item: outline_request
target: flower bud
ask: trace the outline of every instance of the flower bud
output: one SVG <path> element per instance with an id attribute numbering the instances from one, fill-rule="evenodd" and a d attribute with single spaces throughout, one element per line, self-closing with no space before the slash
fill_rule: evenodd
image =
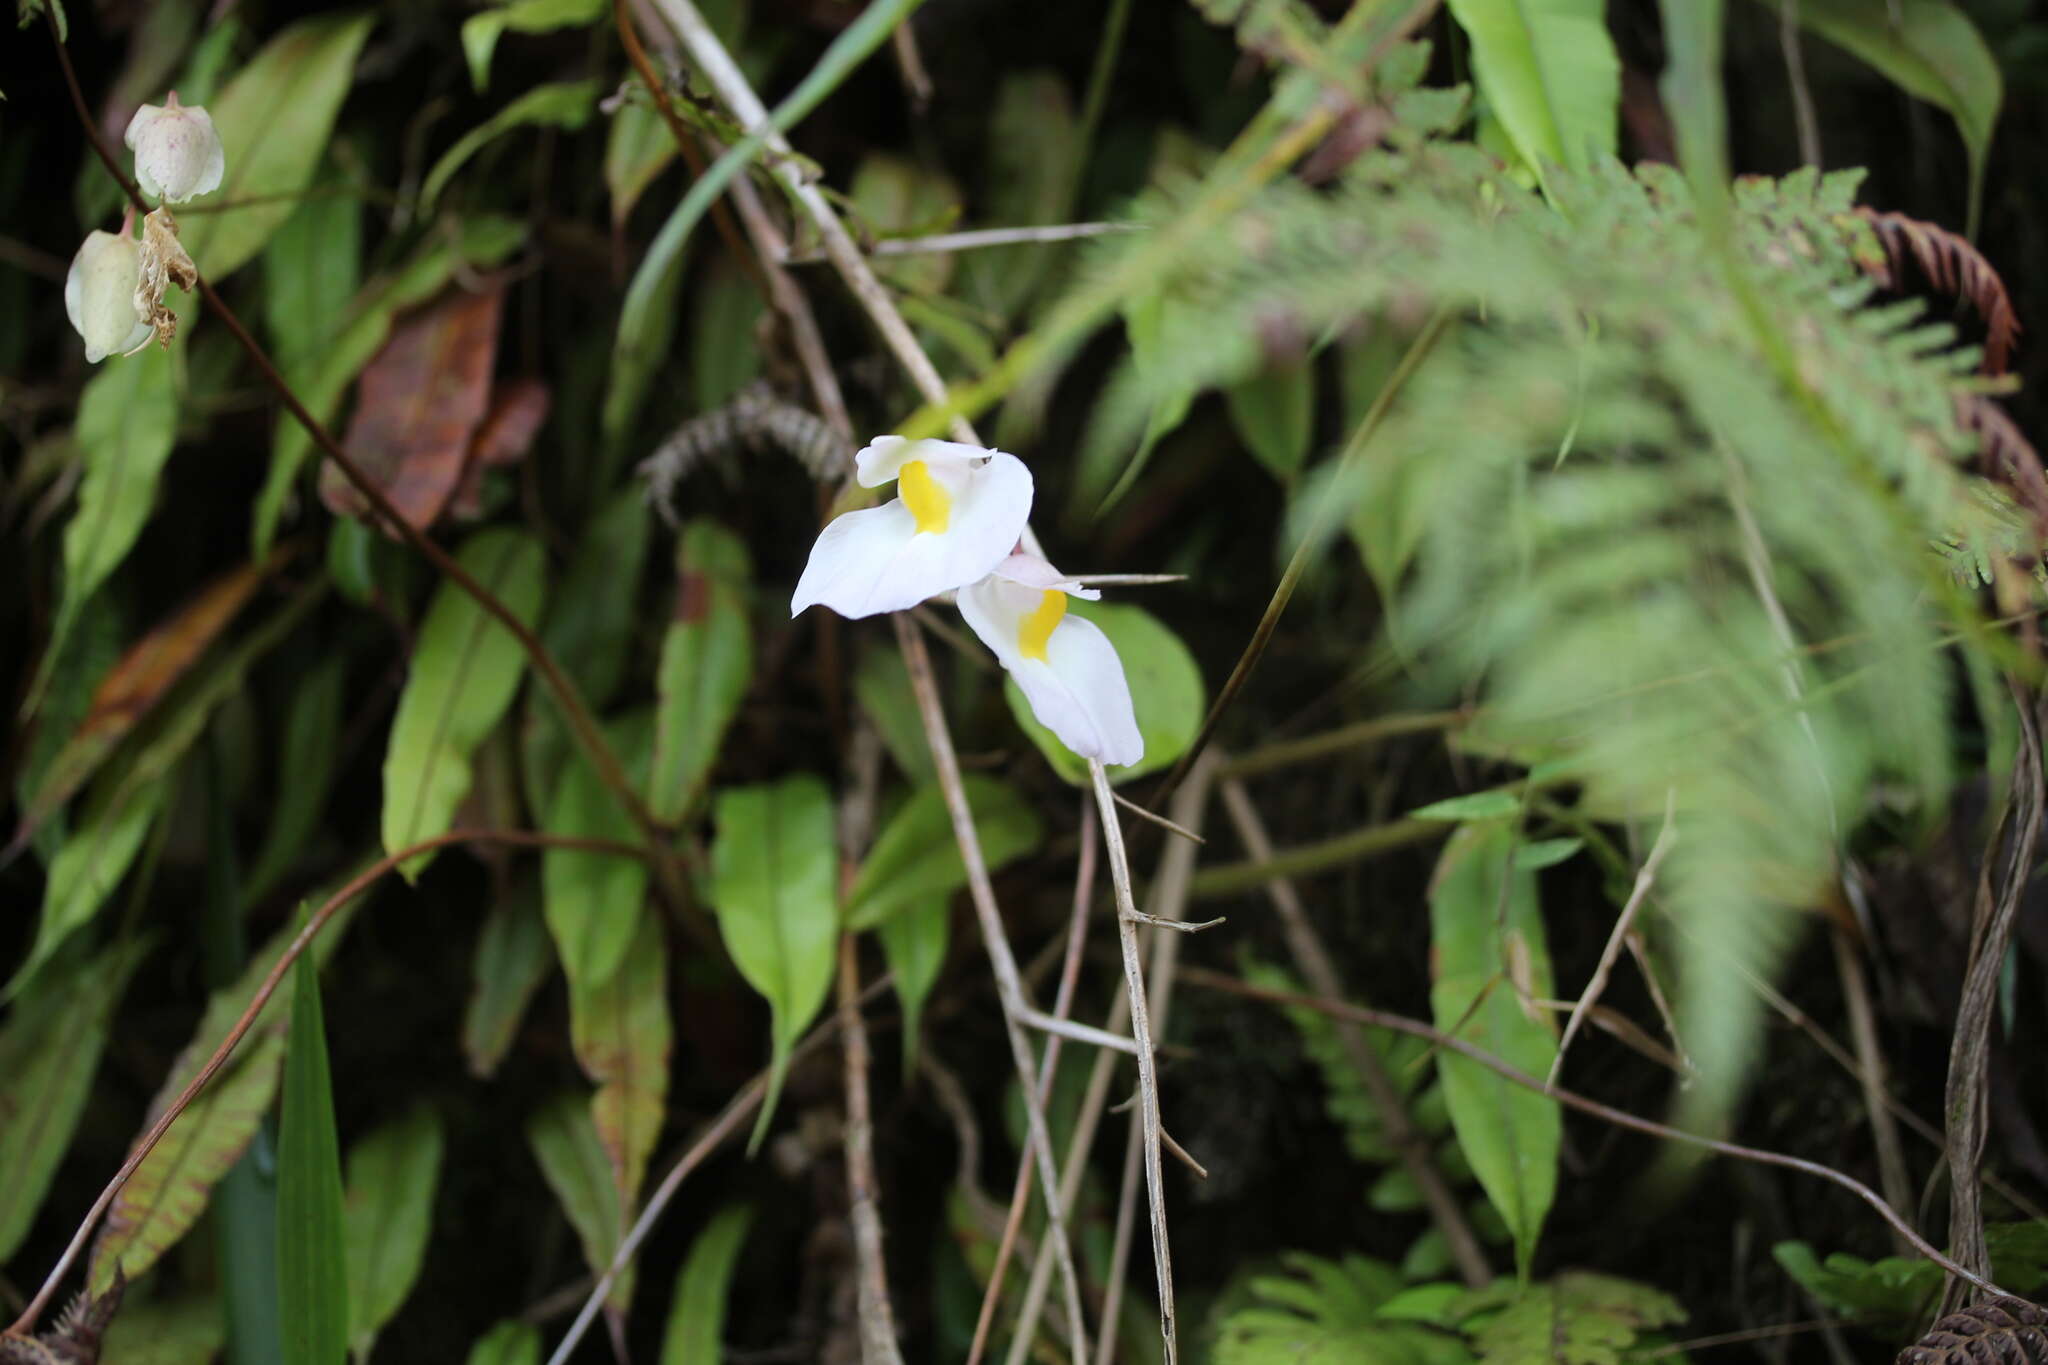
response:
<path id="1" fill-rule="evenodd" d="M 154 330 L 135 300 L 142 268 L 139 244 L 126 234 L 92 231 L 73 258 L 66 280 L 65 301 L 70 322 L 84 339 L 87 360 L 96 363 L 113 354 L 128 354 L 146 344 Z"/>
<path id="2" fill-rule="evenodd" d="M 125 132 L 125 144 L 135 152 L 135 175 L 145 195 L 170 203 L 180 203 L 218 188 L 224 175 L 224 151 L 207 111 L 201 106 L 182 106 L 173 90 L 163 106 L 143 105 L 136 111 Z"/>

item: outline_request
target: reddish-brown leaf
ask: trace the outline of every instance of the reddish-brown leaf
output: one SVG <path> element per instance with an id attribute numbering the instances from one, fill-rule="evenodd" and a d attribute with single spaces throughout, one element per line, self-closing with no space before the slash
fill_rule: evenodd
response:
<path id="1" fill-rule="evenodd" d="M 477 293 L 455 290 L 401 322 L 360 377 L 356 405 L 344 445 L 410 525 L 424 530 L 439 518 L 459 485 L 473 440 L 487 409 L 502 310 L 503 284 L 494 284 Z M 321 470 L 320 491 L 324 503 L 337 514 L 367 519 L 370 509 L 362 496 L 330 463 Z"/>
<path id="2" fill-rule="evenodd" d="M 551 408 L 551 390 L 537 378 L 524 378 L 499 387 L 492 395 L 490 409 L 474 436 L 462 477 L 450 506 L 451 516 L 470 521 L 480 516 L 484 475 L 491 469 L 515 464 L 526 457 Z"/>
<path id="3" fill-rule="evenodd" d="M 282 549 L 263 564 L 245 564 L 214 580 L 128 650 L 96 687 L 84 720 L 52 761 L 26 809 L 14 842 L 19 845 L 94 774 L 116 745 L 126 737 L 225 629 L 270 571 L 288 555 Z"/>
<path id="4" fill-rule="evenodd" d="M 1897 291 L 1905 289 L 1905 261 L 1912 258 L 1933 288 L 1969 300 L 1986 325 L 1986 338 L 1981 371 L 1990 375 L 2004 374 L 2021 329 L 2006 287 L 1995 268 L 1970 241 L 1935 224 L 1897 213 L 1879 212 L 1866 207 L 1857 210 L 1877 235 L 1886 256 L 1864 267 L 1886 288 Z"/>

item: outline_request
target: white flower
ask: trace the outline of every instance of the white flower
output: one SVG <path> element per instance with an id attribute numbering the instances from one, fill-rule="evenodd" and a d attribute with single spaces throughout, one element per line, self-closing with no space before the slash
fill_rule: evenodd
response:
<path id="1" fill-rule="evenodd" d="M 1029 517 L 1034 486 L 1029 471 L 1015 456 L 999 451 L 939 440 L 910 441 L 894 435 L 879 437 L 856 455 L 856 478 L 866 488 L 897 480 L 899 497 L 879 507 L 852 511 L 837 518 L 821 532 L 791 601 L 791 616 L 818 602 L 849 618 L 902 610 L 985 577 L 1014 549 Z"/>
<path id="2" fill-rule="evenodd" d="M 144 195 L 177 204 L 220 187 L 225 167 L 223 146 L 207 111 L 201 106 L 182 106 L 173 90 L 163 106 L 142 105 L 133 116 L 124 135 L 125 144 L 135 152 L 135 175 Z"/>
<path id="3" fill-rule="evenodd" d="M 84 339 L 86 360 L 96 363 L 113 354 L 129 354 L 145 345 L 154 333 L 147 314 L 136 305 L 141 270 L 141 248 L 125 229 L 121 233 L 91 232 L 74 257 L 66 277 L 65 304 L 71 323 Z"/>
<path id="4" fill-rule="evenodd" d="M 1066 614 L 1069 595 L 1096 599 L 1101 595 L 1061 576 L 1051 564 L 1034 556 L 1016 553 L 1000 563 L 988 577 L 958 592 L 958 605 L 968 624 L 1013 676 L 1037 719 L 1077 754 L 1113 765 L 1131 765 L 1142 759 L 1144 748 L 1124 670 L 1114 645 L 1094 622 Z"/>

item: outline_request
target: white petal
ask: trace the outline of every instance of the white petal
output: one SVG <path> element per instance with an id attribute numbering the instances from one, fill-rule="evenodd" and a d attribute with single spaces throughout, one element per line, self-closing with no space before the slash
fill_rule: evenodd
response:
<path id="1" fill-rule="evenodd" d="M 856 454 L 856 478 L 863 487 L 876 487 L 896 479 L 903 464 L 913 460 L 923 460 L 935 474 L 949 467 L 964 468 L 976 461 L 1001 453 L 982 447 L 932 439 L 909 441 L 897 434 L 878 437 Z"/>
<path id="2" fill-rule="evenodd" d="M 67 271 L 65 298 L 68 317 L 83 339 L 87 361 L 97 363 L 111 354 L 127 354 L 148 340 L 152 328 L 133 302 L 140 271 L 140 251 L 134 240 L 122 234 L 95 231 L 88 234 Z"/>
<path id="3" fill-rule="evenodd" d="M 169 103 L 165 106 L 143 105 L 133 115 L 123 138 L 134 153 L 136 180 L 146 195 L 176 204 L 219 187 L 224 174 L 224 151 L 209 114 L 203 107 Z"/>
<path id="4" fill-rule="evenodd" d="M 1008 557 L 992 570 L 995 575 L 1013 582 L 1040 589 L 1056 589 L 1087 600 L 1099 600 L 1101 591 L 1082 587 L 1079 580 L 1062 575 L 1051 563 L 1038 556 L 1021 551 Z"/>
<path id="5" fill-rule="evenodd" d="M 1072 615 L 1063 617 L 1047 641 L 1046 660 L 1027 659 L 1019 652 L 1019 628 L 1024 616 L 1041 604 L 1041 590 L 993 576 L 961 590 L 957 599 L 964 619 L 1014 677 L 1039 722 L 1075 753 L 1114 765 L 1133 765 L 1144 756 L 1126 676 L 1113 644 L 1095 623 Z"/>
<path id="6" fill-rule="evenodd" d="M 867 605 L 885 574 L 917 535 L 915 519 L 899 499 L 879 507 L 856 510 L 837 517 L 821 531 L 791 600 L 792 616 L 819 602 L 848 617 L 858 618 L 886 608 L 871 608 Z"/>
<path id="7" fill-rule="evenodd" d="M 993 652 L 1004 667 L 1013 671 L 1025 661 L 1019 651 L 1019 630 L 1024 616 L 1041 603 L 1039 591 L 1017 585 L 1001 577 L 991 576 L 960 589 L 956 601 L 964 619 L 977 636 Z"/>

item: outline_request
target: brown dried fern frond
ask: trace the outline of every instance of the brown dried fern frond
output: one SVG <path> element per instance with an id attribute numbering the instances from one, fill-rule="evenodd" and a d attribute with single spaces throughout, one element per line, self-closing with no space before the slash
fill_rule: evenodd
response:
<path id="1" fill-rule="evenodd" d="M 1886 289 L 1903 290 L 1906 258 L 1910 255 L 1933 287 L 1969 300 L 1988 328 L 1981 370 L 1988 375 L 2004 374 L 2021 329 L 2006 286 L 1992 264 L 1968 240 L 1937 225 L 1899 213 L 1875 211 L 1865 206 L 1857 211 L 1869 223 L 1886 252 L 1884 265 L 1871 267 L 1871 273 Z"/>
<path id="2" fill-rule="evenodd" d="M 1979 468 L 1984 475 L 2005 487 L 2034 520 L 2038 537 L 2048 543 L 2048 473 L 2037 450 L 2002 407 L 1988 396 L 1975 393 L 1957 393 L 1953 401 L 1958 424 L 1979 437 Z"/>
<path id="3" fill-rule="evenodd" d="M 1900 1351 L 1894 1365 L 2048 1365 L 2048 1312 L 2028 1301 L 2012 1297 L 1998 1297 L 1940 1318 L 1924 1337 Z"/>

